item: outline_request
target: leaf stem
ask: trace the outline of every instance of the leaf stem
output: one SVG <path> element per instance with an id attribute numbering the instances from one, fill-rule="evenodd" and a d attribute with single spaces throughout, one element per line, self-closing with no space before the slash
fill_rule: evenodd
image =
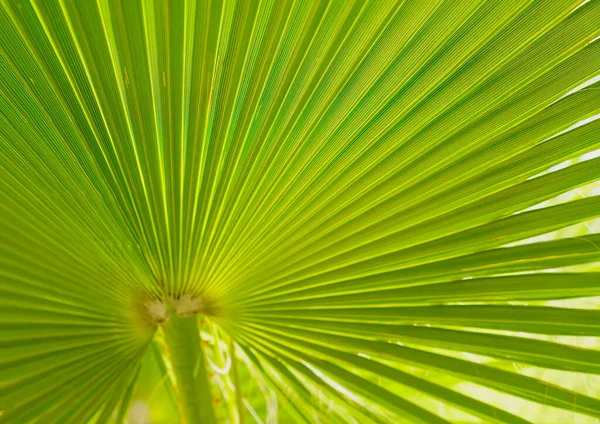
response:
<path id="1" fill-rule="evenodd" d="M 163 324 L 164 336 L 177 385 L 182 406 L 183 417 L 186 424 L 215 424 L 216 422 L 212 396 L 205 363 L 204 353 L 200 339 L 196 316 L 180 317 L 172 312 L 168 321 Z"/>

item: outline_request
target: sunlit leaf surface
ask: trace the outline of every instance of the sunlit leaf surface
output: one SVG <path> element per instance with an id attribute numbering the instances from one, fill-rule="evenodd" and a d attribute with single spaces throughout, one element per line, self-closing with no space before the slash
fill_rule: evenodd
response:
<path id="1" fill-rule="evenodd" d="M 181 421 L 181 399 L 163 330 L 164 302 L 173 302 L 179 313 L 200 313 L 201 343 L 211 387 L 207 396 L 220 423 L 597 423 L 600 416 L 600 182 L 600 40 L 600 1 L 282 0 L 0 0 L 0 423 L 176 423 Z"/>

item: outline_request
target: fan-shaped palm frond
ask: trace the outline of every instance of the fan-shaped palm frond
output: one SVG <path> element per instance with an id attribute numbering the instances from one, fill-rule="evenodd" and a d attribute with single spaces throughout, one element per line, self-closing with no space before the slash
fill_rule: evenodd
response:
<path id="1" fill-rule="evenodd" d="M 519 423 L 600 416 L 600 379 L 592 388 L 573 387 L 565 376 L 600 376 L 600 309 L 598 304 L 567 300 L 600 296 L 600 235 L 594 234 L 600 209 L 600 137 L 600 85 L 600 1 L 284 0 L 171 1 L 153 0 L 0 0 L 0 423 L 148 422 L 148 403 L 155 422 L 300 422 Z M 548 406 L 544 416 L 514 410 L 513 399 Z"/>

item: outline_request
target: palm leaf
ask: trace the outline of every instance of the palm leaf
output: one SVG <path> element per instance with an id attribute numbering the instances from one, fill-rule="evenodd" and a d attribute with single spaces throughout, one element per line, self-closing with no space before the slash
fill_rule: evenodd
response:
<path id="1" fill-rule="evenodd" d="M 600 119 L 600 1 L 516 1 L 296 1 L 292 0 L 156 1 L 1 0 L 0 13 L 0 422 L 146 422 L 148 413 L 161 422 L 353 422 L 546 422 L 549 415 L 593 420 L 600 417 L 599 390 L 575 386 L 564 375 L 599 382 L 600 292 L 600 236 L 595 234 L 600 213 Z M 511 401 L 538 403 L 523 413 Z"/>

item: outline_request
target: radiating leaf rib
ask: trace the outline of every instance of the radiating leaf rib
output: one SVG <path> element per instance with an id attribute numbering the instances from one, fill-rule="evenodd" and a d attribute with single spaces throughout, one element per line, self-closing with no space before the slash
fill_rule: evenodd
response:
<path id="1" fill-rule="evenodd" d="M 561 31 L 571 31 L 574 36 L 577 32 L 576 26 L 575 22 L 579 19 L 588 20 L 593 20 L 593 14 L 598 12 L 592 8 L 588 8 L 587 10 L 578 9 L 576 12 L 577 18 L 573 14 L 567 19 L 563 22 L 562 26 L 558 26 L 552 33 L 552 34 L 542 38 L 537 44 L 534 43 L 531 48 L 535 53 L 536 49 L 543 49 L 548 47 L 549 40 L 555 39 Z M 565 63 L 575 67 L 575 69 L 580 67 L 575 65 L 577 62 L 582 61 L 582 63 L 590 63 L 585 58 L 587 52 L 583 53 L 578 56 L 573 56 L 577 58 L 566 62 Z M 554 71 L 555 74 L 561 74 L 561 72 L 565 72 L 564 75 L 572 76 L 572 73 L 567 71 L 559 66 Z M 377 150 L 378 154 L 382 157 L 387 157 L 383 151 Z M 543 77 L 545 79 L 551 78 L 553 74 L 551 71 L 548 75 Z M 372 167 L 374 161 L 367 161 L 368 166 Z M 542 63 L 548 63 L 543 61 L 539 63 L 536 62 L 536 66 L 543 66 Z M 482 110 L 482 105 L 478 102 L 477 105 L 478 110 Z M 524 58 L 529 56 L 527 54 L 523 54 L 521 60 L 525 60 Z M 563 41 L 568 43 L 569 35 Z M 514 52 L 514 43 L 511 47 L 511 52 Z M 522 63 L 518 60 L 514 60 L 516 64 Z M 406 100 L 410 98 L 409 96 L 401 98 Z M 462 122 L 461 118 L 454 121 L 457 122 Z M 501 79 L 499 79 L 495 84 L 500 84 Z M 545 57 L 544 60 L 550 60 L 550 57 Z M 255 234 L 255 231 L 250 231 L 249 234 Z M 593 42 L 590 46 L 595 50 Z M 448 104 L 443 102 L 439 102 L 438 105 L 443 104 Z M 362 135 L 362 139 L 366 139 L 366 136 Z M 424 148 L 430 144 L 423 144 Z M 333 173 L 330 175 L 338 175 L 338 173 Z M 345 182 L 350 182 L 347 177 Z M 515 65 L 515 69 L 518 69 L 518 65 Z M 396 139 L 396 146 L 398 145 L 398 141 Z M 492 95 L 489 99 L 495 98 Z M 400 166 L 402 164 L 396 164 L 396 166 Z M 367 172 L 364 169 L 362 173 Z M 270 226 L 265 226 L 266 229 Z M 520 75 L 521 78 L 524 75 Z M 493 83 L 491 87 L 494 87 Z M 471 100 L 475 102 L 475 99 Z M 386 169 L 385 167 L 380 169 Z M 507 75 L 511 73 L 507 73 Z"/>
<path id="2" fill-rule="evenodd" d="M 468 198 L 457 189 L 444 193 L 450 183 L 456 184 L 481 171 L 483 166 L 488 166 L 491 156 L 495 162 L 500 162 L 503 157 L 508 157 L 509 152 L 517 151 L 525 143 L 531 145 L 549 135 L 553 135 L 562 128 L 567 128 L 581 118 L 578 108 L 586 108 L 592 114 L 597 111 L 595 89 L 590 88 L 561 100 L 543 111 L 533 119 L 515 127 L 506 136 L 501 134 L 496 142 L 487 149 L 480 148 L 472 153 L 459 164 L 446 168 L 410 189 L 400 193 L 392 198 L 387 198 L 400 187 L 407 185 L 407 175 L 419 175 L 419 171 L 411 168 L 394 176 L 394 185 L 391 181 L 379 189 L 367 192 L 369 197 L 362 201 L 359 208 L 346 209 L 325 221 L 326 216 L 308 216 L 313 220 L 308 228 L 302 226 L 305 220 L 297 219 L 284 227 L 269 240 L 269 246 L 277 247 L 276 241 L 282 241 L 291 247 L 293 253 L 303 246 L 310 245 L 318 241 L 319 245 L 334 235 L 337 239 L 345 233 L 344 226 L 337 228 L 348 220 L 347 215 L 360 217 L 360 222 L 374 224 L 399 208 L 406 208 L 426 196 L 430 198 L 429 202 L 438 200 L 433 196 L 437 193 L 443 193 L 465 202 Z M 489 175 L 494 178 L 495 185 L 501 184 L 506 187 L 526 174 L 516 174 L 515 163 L 509 170 L 511 177 L 497 173 Z M 477 186 L 485 187 L 486 193 L 491 193 L 491 181 L 485 181 L 485 186 L 480 183 L 485 174 L 478 180 L 469 180 L 467 187 L 471 197 Z M 325 211 L 320 202 L 312 202 L 301 211 L 317 210 Z M 364 211 L 366 205 L 372 204 L 370 199 L 376 199 L 380 204 L 369 213 Z M 530 173 L 534 170 L 529 162 L 526 169 L 521 162 L 520 167 L 526 173 Z M 335 205 L 328 205 L 328 210 L 338 210 Z M 321 234 L 320 228 L 326 229 L 330 234 Z M 331 200 L 332 194 L 328 191 L 324 193 Z M 315 228 L 315 221 L 322 224 Z M 421 168 L 432 168 L 430 164 Z M 426 175 L 434 173 L 429 169 Z M 460 165 L 460 173 L 455 169 Z M 338 229 L 333 234 L 331 229 Z M 569 119 L 571 112 L 574 118 Z M 384 198 L 389 199 L 381 204 Z M 291 252 L 284 252 L 288 256 Z M 302 231 L 292 231 L 298 229 Z"/>
<path id="3" fill-rule="evenodd" d="M 582 297 L 591 297 L 600 295 L 600 288 L 598 284 L 600 273 L 563 273 L 557 274 L 545 273 L 479 278 L 471 278 L 432 284 L 428 284 L 430 280 L 417 281 L 414 286 L 406 288 L 393 288 L 353 294 L 342 294 L 331 292 L 316 299 L 281 302 L 268 306 L 262 305 L 253 307 L 265 311 L 272 311 L 299 308 L 313 309 L 330 308 L 354 308 L 376 304 L 382 307 L 424 305 L 451 303 L 470 303 L 562 299 Z"/>
<path id="4" fill-rule="evenodd" d="M 532 211 L 509 217 L 425 243 L 429 226 L 424 224 L 421 228 L 405 230 L 369 245 L 363 246 L 312 267 L 307 268 L 285 277 L 285 282 L 292 282 L 310 278 L 312 282 L 321 280 L 334 281 L 391 270 L 454 257 L 500 246 L 510 242 L 559 229 L 581 220 L 597 216 L 600 212 L 600 197 L 591 197 L 560 205 Z M 429 237 L 440 237 L 439 233 L 444 234 L 445 227 L 437 228 L 431 227 Z M 407 247 L 401 250 L 398 245 Z M 389 252 L 392 248 L 397 251 Z"/>
<path id="5" fill-rule="evenodd" d="M 286 303 L 305 299 L 318 298 L 362 292 L 375 291 L 429 283 L 439 283 L 459 278 L 492 276 L 498 274 L 513 272 L 525 272 L 598 261 L 600 257 L 600 236 L 590 235 L 584 237 L 529 244 L 521 246 L 494 249 L 437 262 L 337 282 L 317 282 L 313 284 L 302 281 L 297 284 L 291 284 L 286 290 L 282 289 L 264 300 L 252 300 L 247 307 L 252 308 L 265 304 L 277 304 L 285 307 Z"/>
<path id="6" fill-rule="evenodd" d="M 247 359 L 246 364 L 249 370 L 252 369 L 255 373 L 260 374 L 260 377 L 271 384 L 272 389 L 278 393 L 286 403 L 290 401 L 290 406 L 292 406 L 291 398 L 294 398 L 292 415 L 300 422 L 310 422 L 305 415 L 315 415 L 319 412 L 314 410 L 311 402 L 308 398 L 304 398 L 300 392 L 298 397 L 288 386 L 281 384 L 281 377 L 273 374 L 271 369 L 267 370 L 262 361 L 265 358 L 261 358 L 243 345 L 237 344 Z M 306 390 L 303 384 L 294 380 L 291 387 L 294 387 L 301 392 Z M 244 410 L 249 410 L 251 409 L 247 406 L 249 402 L 244 397 Z M 258 421 L 252 413 L 251 414 L 256 421 Z M 255 378 L 258 375 L 254 374 Z"/>
<path id="7" fill-rule="evenodd" d="M 276 370 L 280 372 L 284 370 L 287 372 L 282 379 L 281 374 L 276 374 L 284 383 L 278 382 L 274 379 L 270 379 L 271 383 L 278 389 L 284 399 L 286 399 L 298 415 L 301 422 L 310 423 L 308 416 L 313 413 L 314 409 L 311 404 L 310 395 L 307 388 L 291 373 L 289 369 L 274 361 L 267 361 L 270 366 L 274 367 L 279 364 L 281 366 Z M 269 373 L 265 371 L 265 375 L 269 376 Z M 266 360 L 264 356 L 261 360 Z M 261 368 L 264 372 L 265 368 Z"/>
<path id="8" fill-rule="evenodd" d="M 262 327 L 258 330 L 246 330 L 263 336 L 302 349 L 308 349 L 321 355 L 334 355 L 337 348 L 342 347 L 346 350 L 364 352 L 380 357 L 412 364 L 416 366 L 425 367 L 456 375 L 473 382 L 508 393 L 541 403 L 564 408 L 575 407 L 577 411 L 593 416 L 600 416 L 600 401 L 594 398 L 567 390 L 533 378 L 505 371 L 485 365 L 389 343 L 377 342 L 365 342 L 358 339 L 347 339 L 343 345 L 337 344 L 334 340 L 343 340 L 342 336 L 321 335 L 311 332 L 311 341 L 306 341 L 304 335 L 310 332 L 292 332 L 289 337 L 283 335 L 278 331 L 273 331 Z M 320 345 L 329 345 L 334 349 Z"/>
<path id="9" fill-rule="evenodd" d="M 563 170 L 525 181 L 493 194 L 485 196 L 479 192 L 479 200 L 452 211 L 448 204 L 448 199 L 443 197 L 427 202 L 429 210 L 433 210 L 439 205 L 446 205 L 445 211 L 450 211 L 441 216 L 436 221 L 431 220 L 426 223 L 429 227 L 443 220 L 447 231 L 454 230 L 455 220 L 460 222 L 460 228 L 465 228 L 469 225 L 479 225 L 521 210 L 573 188 L 598 180 L 598 159 L 578 164 Z M 350 246 L 358 246 L 372 242 L 408 227 L 412 223 L 421 223 L 426 219 L 427 214 L 416 217 L 413 211 L 425 209 L 422 204 L 407 213 L 394 215 L 376 225 L 372 225 L 375 220 L 370 217 L 363 217 L 357 224 L 349 229 L 354 230 L 352 235 L 341 240 L 336 244 L 328 245 L 326 251 L 314 253 L 310 256 L 316 257 L 330 251 L 342 252 Z M 464 191 L 456 190 L 454 194 L 454 198 L 461 198 L 464 205 Z M 365 228 L 361 226 L 365 222 L 371 223 L 370 227 Z M 590 136 L 597 140 L 598 135 L 597 131 Z M 472 192 L 474 184 L 470 183 L 467 188 Z M 313 248 L 322 246 L 320 242 L 313 244 Z M 469 221 L 473 217 L 477 217 L 478 221 Z M 591 127 L 600 128 L 599 124 Z M 398 222 L 403 222 L 400 228 Z"/>
<path id="10" fill-rule="evenodd" d="M 584 183 L 596 180 L 598 161 L 588 161 L 564 170 L 526 181 L 494 195 L 486 197 L 472 204 L 434 220 L 427 222 L 427 231 L 432 231 L 431 224 L 438 223 L 444 226 L 444 230 L 452 231 L 451 219 L 458 223 L 463 228 L 467 226 L 469 222 L 467 218 L 471 216 L 475 216 L 485 222 L 519 210 L 542 200 L 547 196 L 551 196 L 560 192 Z M 402 221 L 404 226 L 410 226 L 411 219 L 424 220 L 422 212 L 417 218 L 414 213 L 391 217 L 388 223 L 384 222 L 381 228 L 389 232 L 390 223 L 393 225 Z M 373 238 L 377 236 L 376 227 L 353 234 L 356 241 L 366 237 Z M 435 211 L 435 203 L 427 206 Z M 493 215 L 485 215 L 486 207 Z M 462 193 L 458 192 L 455 198 L 460 198 Z M 445 199 L 441 198 L 440 204 L 448 204 L 442 203 Z M 467 187 L 472 190 L 472 184 Z M 505 210 L 504 205 L 510 205 Z M 287 278 L 285 284 L 290 284 Z M 593 138 L 597 139 L 596 133 Z M 343 242 L 350 242 L 350 239 Z M 421 212 L 422 208 L 417 209 Z M 316 253 L 313 257 L 317 257 Z"/>
<path id="11" fill-rule="evenodd" d="M 33 381 L 29 381 L 27 385 L 18 385 L 9 389 L 4 389 L 2 394 L 3 408 L 9 411 L 0 417 L 3 422 L 9 422 L 13 419 L 22 415 L 25 421 L 28 413 L 30 419 L 42 413 L 48 406 L 71 401 L 70 394 L 90 383 L 105 377 L 104 385 L 115 380 L 109 376 L 112 371 L 117 374 L 127 373 L 127 366 L 131 367 L 139 357 L 139 351 L 137 356 L 132 356 L 132 360 L 127 362 L 121 360 L 123 352 L 122 351 L 111 354 L 107 352 L 99 352 L 93 360 L 86 358 L 82 365 L 75 361 L 68 366 L 62 367 L 60 371 L 53 371 L 44 376 L 46 378 L 37 378 Z M 98 391 L 102 394 L 109 394 L 109 391 Z"/>
<path id="12" fill-rule="evenodd" d="M 393 341 L 411 345 L 455 350 L 461 352 L 465 351 L 486 356 L 523 362 L 542 367 L 590 373 L 598 373 L 597 364 L 600 353 L 596 350 L 584 349 L 558 343 L 512 336 L 481 333 L 472 331 L 461 331 L 430 327 L 407 325 L 402 325 L 336 322 L 300 319 L 278 319 L 278 326 L 293 329 L 300 329 L 309 328 L 313 331 L 355 337 L 368 340 Z"/>
<path id="13" fill-rule="evenodd" d="M 265 370 L 260 360 L 274 369 L 278 374 L 279 381 L 272 380 L 269 373 L 265 372 L 265 376 L 270 378 L 275 387 L 286 397 L 291 397 L 287 400 L 296 407 L 302 410 L 308 416 L 317 413 L 313 405 L 314 401 L 311 398 L 311 394 L 308 389 L 290 370 L 294 370 L 300 373 L 319 387 L 323 387 L 323 382 L 319 380 L 313 373 L 300 363 L 296 362 L 288 362 L 284 365 L 270 357 L 268 353 L 264 354 L 248 354 L 248 349 L 244 350 L 251 360 L 260 370 Z M 351 412 L 353 417 L 358 418 L 367 423 L 377 421 L 366 415 L 360 408 L 356 408 L 352 405 L 345 402 L 346 398 L 340 397 L 339 393 L 334 390 L 330 390 L 331 397 L 342 401 L 346 410 Z M 302 414 L 302 419 L 309 423 L 311 421 Z M 257 347 L 262 350 L 262 345 Z M 322 417 L 324 421 L 328 417 Z"/>
<path id="14" fill-rule="evenodd" d="M 247 313 L 248 317 L 260 317 L 268 319 L 292 317 L 312 317 L 316 319 L 335 321 L 385 323 L 446 326 L 458 326 L 546 334 L 581 335 L 597 336 L 600 329 L 600 312 L 594 309 L 580 309 L 538 306 L 506 305 L 444 305 L 440 306 L 426 306 L 365 308 L 319 309 L 318 314 L 308 309 L 289 309 L 281 312 Z"/>
<path id="15" fill-rule="evenodd" d="M 496 422 L 500 423 L 509 422 L 528 422 L 511 414 L 466 396 L 412 375 L 374 361 L 369 360 L 360 356 L 352 355 L 341 352 L 334 352 L 336 353 L 329 357 L 341 360 L 348 364 L 356 365 L 377 375 L 408 386 L 428 394 L 484 419 L 490 422 Z M 286 354 L 290 354 L 305 357 L 307 352 L 300 352 L 280 344 L 275 345 Z M 320 362 L 318 358 L 310 357 L 310 361 Z M 286 358 L 286 363 L 295 362 L 290 358 Z"/>
<path id="16" fill-rule="evenodd" d="M 447 421 L 442 419 L 411 403 L 397 396 L 383 388 L 355 375 L 332 363 L 314 358 L 312 363 L 326 374 L 338 379 L 343 382 L 346 387 L 359 394 L 367 399 L 374 399 L 384 408 L 405 419 L 415 422 L 429 422 L 442 423 Z M 268 343 L 272 346 L 276 347 L 279 345 Z"/>
<path id="17" fill-rule="evenodd" d="M 164 384 L 175 364 L 161 344 L 165 301 L 198 309 L 238 343 L 224 346 L 216 335 L 200 334 L 211 357 L 223 359 L 241 347 L 245 374 L 260 393 L 252 397 L 238 377 L 233 379 L 245 397 L 235 396 L 226 367 L 215 371 L 210 387 L 201 389 L 203 405 L 214 405 L 219 417 L 235 418 L 234 410 L 283 422 L 453 422 L 463 412 L 486 423 L 527 422 L 515 405 L 490 406 L 473 393 L 459 393 L 455 381 L 469 382 L 541 404 L 599 417 L 600 406 L 593 386 L 571 392 L 556 370 L 598 375 L 598 350 L 577 348 L 582 339 L 549 337 L 586 335 L 590 346 L 600 335 L 600 318 L 593 299 L 565 300 L 599 295 L 600 236 L 593 234 L 599 214 L 600 124 L 599 68 L 600 2 L 575 0 L 511 0 L 458 2 L 435 0 L 298 1 L 292 0 L 140 1 L 0 0 L 0 422 L 120 422 L 128 419 L 130 401 L 156 412 L 140 384 Z M 561 388 L 504 365 L 513 361 L 532 366 L 526 371 L 560 383 Z M 158 359 L 157 371 L 139 366 L 148 351 Z M 429 381 L 429 370 L 453 380 Z M 167 394 L 176 396 L 183 388 L 168 384 Z"/>

